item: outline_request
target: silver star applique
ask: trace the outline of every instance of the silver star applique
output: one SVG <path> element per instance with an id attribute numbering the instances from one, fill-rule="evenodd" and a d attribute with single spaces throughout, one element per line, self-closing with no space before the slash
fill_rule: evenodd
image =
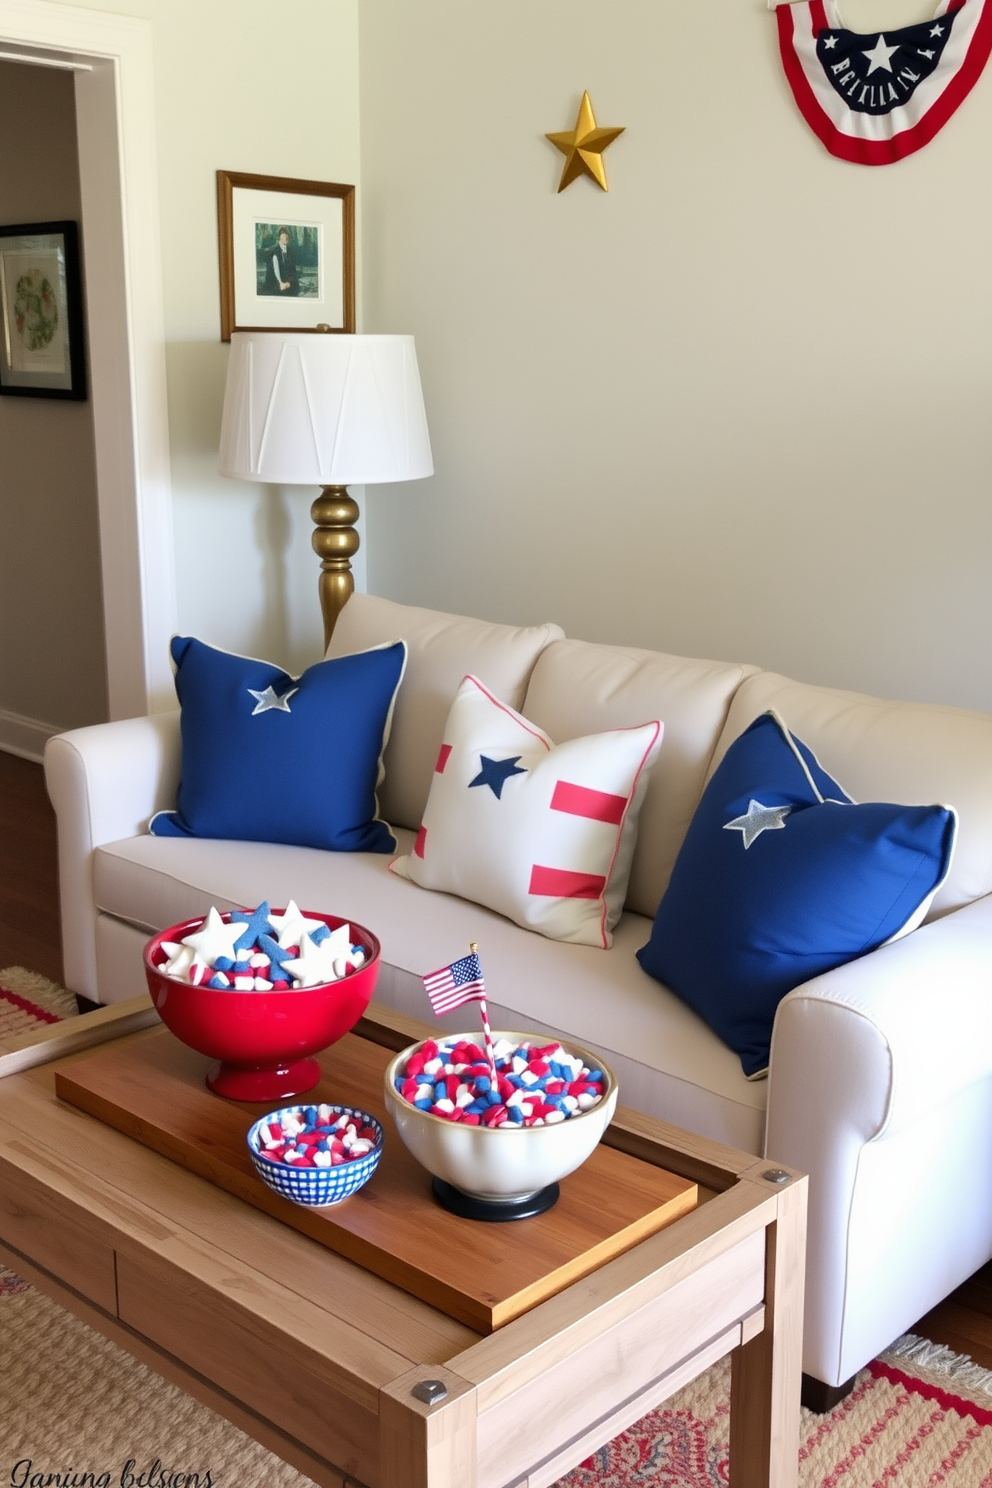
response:
<path id="1" fill-rule="evenodd" d="M 256 700 L 256 705 L 252 711 L 253 716 L 275 709 L 290 713 L 289 698 L 300 690 L 296 688 L 291 688 L 281 695 L 276 694 L 271 684 L 263 691 L 247 689 Z"/>
<path id="2" fill-rule="evenodd" d="M 769 807 L 751 798 L 747 813 L 724 824 L 724 830 L 737 830 L 743 834 L 743 844 L 746 851 L 765 830 L 783 829 L 786 824 L 784 819 L 790 812 L 792 808 L 788 806 Z"/>

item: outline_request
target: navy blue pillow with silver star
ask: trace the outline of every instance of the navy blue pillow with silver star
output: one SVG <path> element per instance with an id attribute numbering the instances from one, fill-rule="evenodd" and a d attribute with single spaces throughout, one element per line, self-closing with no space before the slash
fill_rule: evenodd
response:
<path id="1" fill-rule="evenodd" d="M 853 803 L 775 713 L 763 714 L 731 745 L 706 788 L 678 856 L 647 945 L 637 955 L 644 970 L 675 992 L 739 1055 L 746 1076 L 755 1076 L 767 1068 L 774 1015 L 783 995 L 804 982 L 868 952 L 919 924 L 949 868 L 956 832 L 956 815 L 950 807 Z"/>
<path id="2" fill-rule="evenodd" d="M 343 851 L 393 852 L 397 844 L 388 826 L 378 818 L 376 794 L 381 758 L 394 701 L 406 664 L 406 645 L 401 641 L 348 656 L 317 662 L 296 679 L 273 664 L 217 650 L 194 638 L 176 636 L 170 644 L 181 711 L 182 766 L 176 810 L 157 813 L 148 828 L 154 835 L 264 841 Z"/>

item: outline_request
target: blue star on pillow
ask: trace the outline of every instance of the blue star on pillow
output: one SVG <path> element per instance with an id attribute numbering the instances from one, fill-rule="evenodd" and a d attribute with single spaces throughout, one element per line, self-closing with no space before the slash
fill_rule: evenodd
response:
<path id="1" fill-rule="evenodd" d="M 501 798 L 503 787 L 508 779 L 514 775 L 528 773 L 525 769 L 518 766 L 520 755 L 502 760 L 495 760 L 481 753 L 479 757 L 482 768 L 468 784 L 470 788 L 488 785 L 497 799 Z"/>
<path id="2" fill-rule="evenodd" d="M 708 784 L 688 830 L 646 946 L 637 954 L 643 969 L 686 1001 L 740 1057 L 745 1074 L 754 1076 L 767 1068 L 774 1013 L 783 995 L 808 980 L 872 950 L 920 924 L 951 863 L 957 815 L 948 807 L 853 802 L 775 713 L 760 716 L 729 748 Z"/>

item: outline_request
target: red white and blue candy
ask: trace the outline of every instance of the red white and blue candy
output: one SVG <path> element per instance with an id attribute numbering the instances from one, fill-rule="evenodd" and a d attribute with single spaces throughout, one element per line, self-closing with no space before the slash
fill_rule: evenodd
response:
<path id="1" fill-rule="evenodd" d="M 359 1114 L 322 1104 L 278 1112 L 271 1121 L 260 1126 L 257 1133 L 257 1150 L 267 1158 L 301 1168 L 331 1168 L 364 1157 L 375 1148 L 380 1139 L 380 1133 L 373 1127 L 363 1124 Z"/>
<path id="2" fill-rule="evenodd" d="M 475 1043 L 461 1037 L 423 1042 L 396 1073 L 394 1084 L 402 1098 L 421 1110 L 442 1118 L 470 1125 L 528 1127 L 557 1124 L 590 1109 L 604 1097 L 607 1081 L 602 1069 L 586 1066 L 582 1058 L 568 1053 L 560 1044 L 536 1045 L 500 1040 L 494 1044 L 495 1076 L 483 1050 Z"/>
<path id="3" fill-rule="evenodd" d="M 178 980 L 214 989 L 238 991 L 297 990 L 330 983 L 351 974 L 365 963 L 367 953 L 360 945 L 352 944 L 350 926 L 345 924 L 332 931 L 324 921 L 305 916 L 292 899 L 283 913 L 273 913 L 267 900 L 252 910 L 237 910 L 225 921 L 213 906 L 199 928 L 178 942 L 161 942 L 159 969 Z"/>

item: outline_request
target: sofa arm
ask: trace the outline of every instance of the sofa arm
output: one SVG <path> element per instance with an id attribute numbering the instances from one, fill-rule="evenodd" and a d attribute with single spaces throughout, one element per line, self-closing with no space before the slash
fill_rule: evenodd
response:
<path id="1" fill-rule="evenodd" d="M 174 806 L 180 777 L 180 713 L 173 712 L 72 730 L 49 739 L 44 755 L 47 788 L 57 816 L 62 938 L 66 986 L 94 1001 L 100 1001 L 96 978 L 96 907 L 93 896 L 92 854 L 96 846 L 142 834 L 154 812 Z"/>
<path id="2" fill-rule="evenodd" d="M 859 1142 L 870 1141 L 918 1119 L 924 1106 L 935 1106 L 992 1073 L 992 898 L 991 894 L 835 970 L 811 980 L 788 995 L 779 1007 L 772 1041 L 766 1151 L 809 1171 L 809 1163 L 789 1157 L 783 1146 L 818 1150 L 827 1127 L 840 1125 Z"/>
<path id="3" fill-rule="evenodd" d="M 884 1262 L 884 1247 L 867 1257 L 852 1240 L 853 1216 L 865 1208 L 859 1185 L 890 1184 L 902 1203 L 927 1203 L 925 1185 L 914 1183 L 901 1166 L 927 1116 L 936 1125 L 936 1113 L 955 1102 L 967 1105 L 966 1091 L 992 1076 L 992 896 L 987 896 L 794 990 L 780 1003 L 772 1041 L 765 1150 L 768 1157 L 810 1174 L 805 1370 L 834 1385 L 864 1363 L 844 1337 L 845 1299 L 871 1288 L 859 1272 Z"/>

